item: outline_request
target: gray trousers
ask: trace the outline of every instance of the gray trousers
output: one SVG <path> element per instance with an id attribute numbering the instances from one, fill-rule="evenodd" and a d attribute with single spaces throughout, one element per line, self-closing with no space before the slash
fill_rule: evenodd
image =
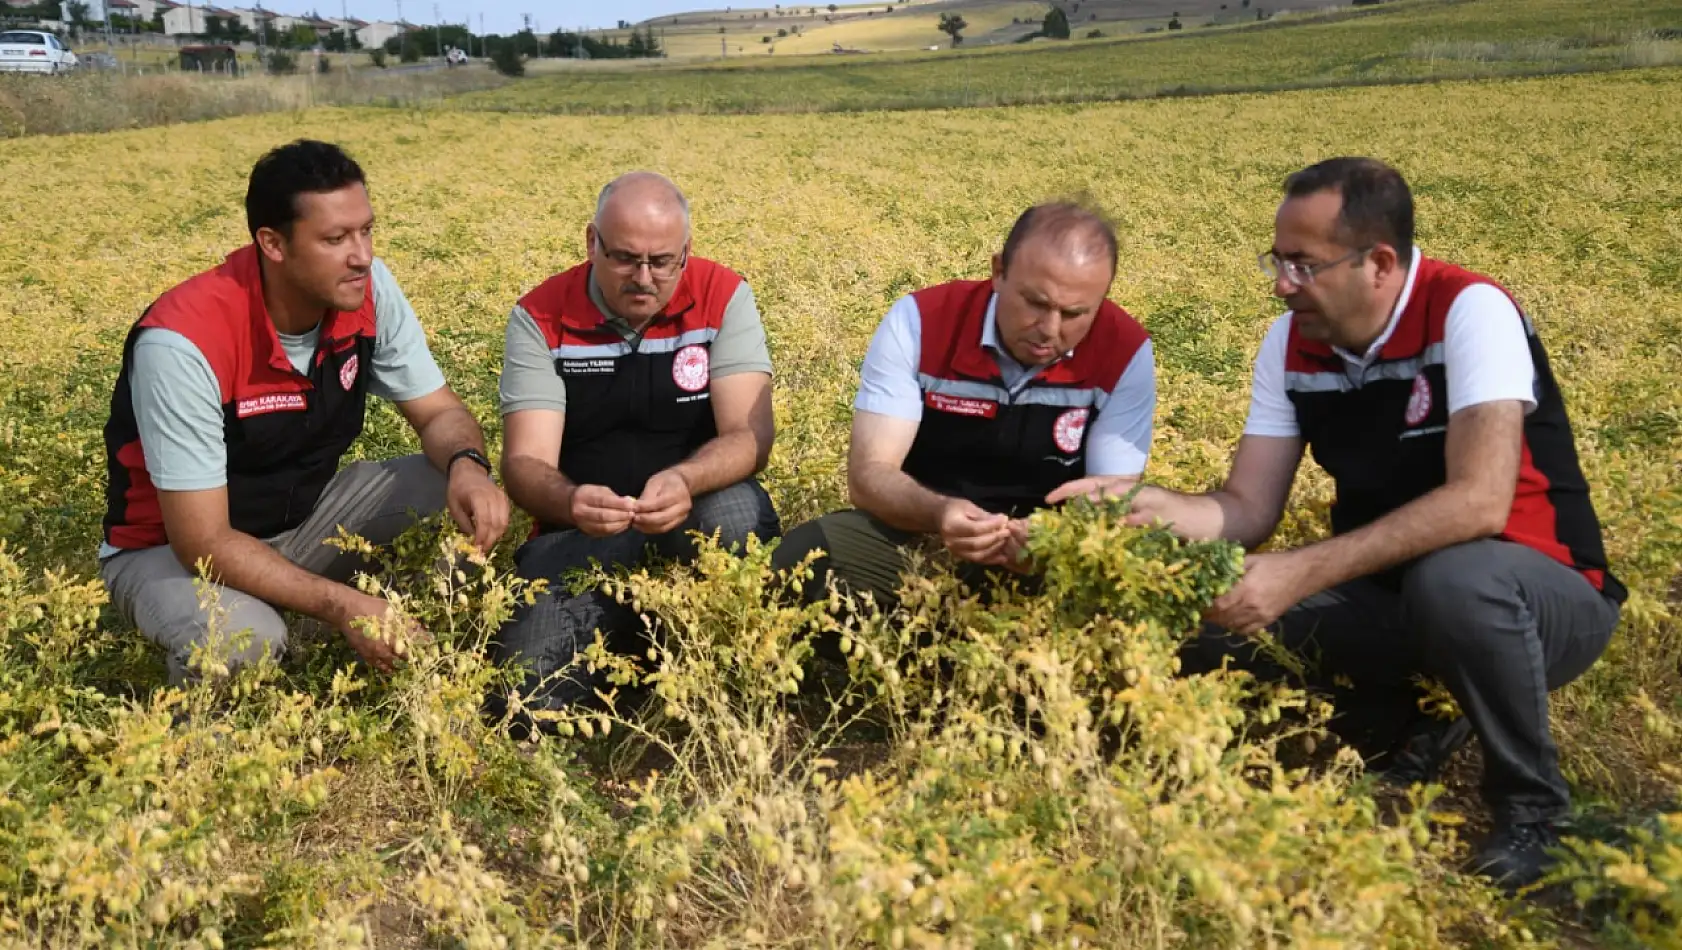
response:
<path id="1" fill-rule="evenodd" d="M 1576 571 L 1530 548 L 1500 540 L 1480 540 L 1435 551 L 1397 572 L 1400 580 L 1363 578 L 1311 597 L 1281 617 L 1276 632 L 1283 645 L 1306 660 L 1311 670 L 1306 685 L 1332 693 L 1340 716 L 1339 731 L 1364 751 L 1385 750 L 1418 718 L 1416 675 L 1436 677 L 1451 691 L 1478 736 L 1484 757 L 1483 796 L 1499 821 L 1527 822 L 1559 819 L 1569 812 L 1569 789 L 1560 771 L 1549 723 L 1548 694 L 1582 675 L 1605 650 L 1621 610 Z M 1187 673 L 1213 669 L 1225 658 L 1266 678 L 1285 678 L 1286 672 L 1242 638 L 1211 628 L 1188 644 L 1181 661 Z"/>
<path id="2" fill-rule="evenodd" d="M 229 642 L 226 660 L 230 670 L 268 654 L 279 655 L 286 647 L 287 629 L 276 608 L 252 595 L 218 584 L 208 584 L 208 601 L 202 604 L 194 573 L 181 565 L 168 545 L 123 552 L 102 561 L 100 572 L 114 605 L 144 636 L 165 649 L 170 680 L 179 686 L 195 676 L 188 663 L 194 648 L 206 646 L 213 633 L 242 643 Z M 362 558 L 324 544 L 342 527 L 378 546 L 391 542 L 419 516 L 429 516 L 445 507 L 446 479 L 420 454 L 378 463 L 357 461 L 336 474 L 307 520 L 297 528 L 265 541 L 290 562 L 312 573 L 343 582 L 366 567 Z M 249 638 L 234 636 L 249 630 Z"/>
<path id="3" fill-rule="evenodd" d="M 647 632 L 635 613 L 595 588 L 571 595 L 567 575 L 590 568 L 593 560 L 605 568 L 635 568 L 652 557 L 685 561 L 695 554 L 691 531 L 715 534 L 725 546 L 740 546 L 752 534 L 765 541 L 780 536 L 780 523 L 769 496 L 752 478 L 694 499 L 690 517 L 676 530 L 652 537 L 634 529 L 601 539 L 574 529 L 551 532 L 527 541 L 514 555 L 518 577 L 547 580 L 552 586 L 531 605 L 520 605 L 491 645 L 492 658 L 500 664 L 525 663 L 528 672 L 519 690 L 527 707 L 550 710 L 591 701 L 595 691 L 609 686 L 603 674 L 586 670 L 582 662 L 567 669 L 580 650 L 591 643 L 598 628 L 611 649 L 621 653 L 642 652 Z M 497 712 L 502 700 L 492 696 L 491 710 Z"/>

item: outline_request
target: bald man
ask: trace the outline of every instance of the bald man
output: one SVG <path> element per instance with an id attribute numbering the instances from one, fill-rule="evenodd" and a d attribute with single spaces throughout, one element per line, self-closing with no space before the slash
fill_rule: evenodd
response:
<path id="1" fill-rule="evenodd" d="M 585 230 L 589 260 L 546 281 L 521 299 L 509 319 L 500 392 L 506 434 L 501 468 L 510 497 L 537 521 L 535 534 L 515 555 L 520 576 L 557 582 L 594 561 L 608 567 L 638 565 L 651 554 L 678 559 L 693 556 L 693 529 L 738 545 L 750 535 L 773 538 L 781 529 L 769 497 L 754 477 L 767 462 L 774 436 L 770 357 L 753 293 L 741 276 L 718 264 L 692 255 L 689 206 L 677 185 L 657 174 L 641 172 L 624 175 L 602 189 L 594 218 Z M 641 653 L 639 622 L 596 590 L 573 598 L 557 589 L 516 614 L 494 645 L 499 661 L 527 663 L 526 705 L 559 707 L 587 700 L 606 683 L 578 668 L 557 677 L 599 628 L 619 647 Z"/>
<path id="2" fill-rule="evenodd" d="M 1032 207 L 1018 219 L 992 264 L 992 280 L 950 282 L 911 294 L 895 303 L 876 332 L 861 368 L 848 463 L 848 482 L 855 509 L 831 514 L 792 530 L 776 552 L 775 564 L 786 569 L 814 550 L 822 550 L 807 597 L 821 596 L 830 573 L 846 586 L 890 602 L 899 586 L 905 546 L 937 538 L 973 580 L 1002 569 L 1025 572 L 1026 515 L 1074 497 L 1125 494 L 1141 475 L 1149 455 L 1155 400 L 1153 352 L 1146 330 L 1106 297 L 1115 274 L 1118 250 L 1114 230 L 1099 213 L 1077 204 L 1057 203 Z"/>

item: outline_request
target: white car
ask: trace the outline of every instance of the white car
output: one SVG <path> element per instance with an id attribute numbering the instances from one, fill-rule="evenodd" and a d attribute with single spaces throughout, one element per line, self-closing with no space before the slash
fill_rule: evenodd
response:
<path id="1" fill-rule="evenodd" d="M 71 71 L 78 66 L 78 58 L 53 33 L 39 31 L 0 31 L 0 72 L 29 72 L 54 74 Z"/>

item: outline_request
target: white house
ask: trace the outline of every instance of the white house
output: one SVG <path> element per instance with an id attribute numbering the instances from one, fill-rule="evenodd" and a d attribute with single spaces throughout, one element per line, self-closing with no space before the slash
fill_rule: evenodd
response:
<path id="1" fill-rule="evenodd" d="M 258 35 L 263 32 L 265 22 L 269 31 L 273 31 L 274 14 L 261 8 L 231 7 L 227 10 L 237 16 L 241 23 L 254 35 Z"/>
<path id="2" fill-rule="evenodd" d="M 208 33 L 208 20 L 219 19 L 225 24 L 239 21 L 241 17 L 230 11 L 207 5 L 192 4 L 181 6 L 176 6 L 164 12 L 164 34 L 169 35 L 204 35 Z"/>
<path id="3" fill-rule="evenodd" d="M 378 21 L 368 24 L 357 30 L 357 37 L 364 47 L 371 49 L 382 48 L 388 39 L 399 36 L 408 31 L 414 29 L 413 25 L 403 21 Z"/>
<path id="4" fill-rule="evenodd" d="M 160 10 L 165 12 L 172 7 L 179 5 L 169 0 L 133 0 L 137 8 L 136 13 L 139 18 L 146 21 L 151 21 Z"/>

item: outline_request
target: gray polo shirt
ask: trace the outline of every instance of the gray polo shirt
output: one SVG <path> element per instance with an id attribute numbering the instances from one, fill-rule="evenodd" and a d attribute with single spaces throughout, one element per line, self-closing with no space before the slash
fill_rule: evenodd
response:
<path id="1" fill-rule="evenodd" d="M 226 450 L 220 385 L 208 361 L 194 344 L 176 331 L 148 327 L 136 337 L 130 367 L 132 402 L 148 475 L 156 487 L 165 491 L 201 491 L 226 486 Z M 419 319 L 384 262 L 375 258 L 371 270 L 377 336 L 370 366 L 369 392 L 392 402 L 403 402 L 429 395 L 445 385 L 445 380 L 428 347 Z M 301 373 L 308 373 L 320 335 L 320 325 L 303 335 L 277 334 L 290 363 Z M 101 558 L 117 551 L 101 545 Z"/>
<path id="2" fill-rule="evenodd" d="M 566 383 L 557 373 L 548 341 L 532 316 L 521 305 L 514 306 L 506 328 L 504 361 L 500 385 L 502 415 L 533 409 L 566 412 Z M 710 375 L 713 380 L 747 372 L 772 373 L 772 367 L 765 333 L 754 295 L 746 282 L 741 283 L 728 303 L 721 321 L 719 333 L 711 345 L 709 355 Z M 592 277 L 588 287 L 591 300 L 606 318 L 606 324 L 628 342 L 637 338 L 636 330 L 608 307 Z"/>

